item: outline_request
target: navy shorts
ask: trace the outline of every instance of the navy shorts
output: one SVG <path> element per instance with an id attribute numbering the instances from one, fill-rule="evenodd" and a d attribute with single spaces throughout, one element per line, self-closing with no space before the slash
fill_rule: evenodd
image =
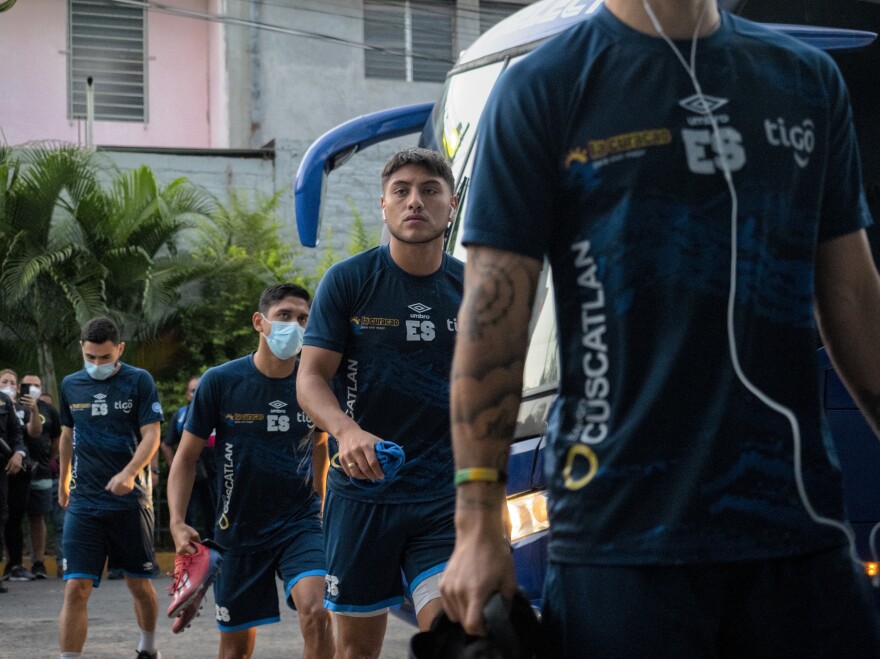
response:
<path id="1" fill-rule="evenodd" d="M 420 585 L 426 585 L 426 580 L 439 578 L 454 548 L 454 496 L 427 502 L 396 504 L 365 503 L 336 495 L 328 490 L 324 513 L 325 534 L 324 538 L 328 564 L 327 588 L 325 595 L 325 608 L 341 614 L 355 616 L 369 616 L 383 613 L 387 608 L 403 602 L 404 588 L 401 571 L 415 600 L 430 601 L 417 593 Z"/>
<path id="2" fill-rule="evenodd" d="M 65 517 L 63 533 L 64 579 L 81 578 L 92 579 L 94 586 L 99 586 L 105 562 L 109 559 L 110 564 L 122 568 L 127 576 L 138 578 L 154 578 L 158 572 L 155 558 L 153 540 L 154 517 L 152 508 L 135 509 L 89 513 L 78 510 L 68 510 Z"/>
<path id="3" fill-rule="evenodd" d="M 37 517 L 45 515 L 51 512 L 53 508 L 53 496 L 57 490 L 52 490 L 52 481 L 48 481 L 48 487 L 44 488 L 33 487 L 36 481 L 32 481 L 29 493 L 27 508 L 27 515 L 33 517 Z"/>
<path id="4" fill-rule="evenodd" d="M 298 521 L 293 536 L 288 540 L 268 549 L 245 553 L 228 550 L 224 553 L 220 571 L 214 583 L 215 615 L 219 629 L 225 632 L 233 632 L 280 621 L 275 575 L 282 580 L 289 608 L 295 609 L 291 591 L 301 579 L 312 576 L 325 577 L 326 573 L 321 523 L 317 516 L 309 516 Z"/>
<path id="5" fill-rule="evenodd" d="M 670 566 L 616 566 L 549 564 L 545 583 L 543 621 L 549 657 L 580 657 L 588 647 L 591 657 L 677 657 L 775 659 L 784 657 L 868 659 L 880 657 L 880 623 L 867 591 L 867 578 L 857 573 L 846 550 L 836 549 L 803 556 L 750 562 Z"/>

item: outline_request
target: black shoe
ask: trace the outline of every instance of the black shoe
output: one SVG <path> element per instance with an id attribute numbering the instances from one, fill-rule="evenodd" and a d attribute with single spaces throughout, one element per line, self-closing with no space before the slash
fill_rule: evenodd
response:
<path id="1" fill-rule="evenodd" d="M 145 650 L 142 650 L 137 653 L 136 659 L 163 659 L 161 654 L 157 649 L 154 653 L 150 653 Z"/>
<path id="2" fill-rule="evenodd" d="M 30 581 L 35 579 L 35 575 L 21 566 L 22 565 L 16 565 L 11 570 L 9 576 L 9 581 Z"/>
<path id="3" fill-rule="evenodd" d="M 43 562 L 37 561 L 32 564 L 31 571 L 36 579 L 48 579 L 48 575 L 47 571 Z"/>
<path id="4" fill-rule="evenodd" d="M 4 581 L 0 581 L 0 593 L 4 593 L 8 592 L 8 588 L 5 583 L 2 582 Z"/>

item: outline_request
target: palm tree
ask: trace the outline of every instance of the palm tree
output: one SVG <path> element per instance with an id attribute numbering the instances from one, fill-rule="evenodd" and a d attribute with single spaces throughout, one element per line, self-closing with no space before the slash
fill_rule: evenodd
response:
<path id="1" fill-rule="evenodd" d="M 54 350 L 73 344 L 80 323 L 104 309 L 100 272 L 82 246 L 73 239 L 76 210 L 81 201 L 98 188 L 99 173 L 108 169 L 109 163 L 96 154 L 73 147 L 46 143 L 36 143 L 17 148 L 0 145 L 0 337 L 11 339 L 16 347 L 16 354 L 24 358 L 36 350 L 39 366 L 49 392 L 57 396 Z"/>
<path id="2" fill-rule="evenodd" d="M 55 360 L 60 350 L 73 365 L 79 361 L 77 338 L 81 324 L 100 313 L 116 319 L 125 339 L 149 340 L 175 316 L 184 287 L 218 270 L 217 262 L 194 260 L 182 244 L 198 218 L 206 218 L 216 207 L 210 195 L 180 179 L 162 188 L 146 166 L 122 174 L 97 153 L 65 145 L 37 144 L 19 148 L 0 147 L 0 339 L 10 340 L 23 361 L 35 350 L 48 393 L 57 394 Z"/>
<path id="3" fill-rule="evenodd" d="M 178 309 L 181 293 L 185 286 L 215 272 L 218 266 L 215 262 L 193 259 L 185 243 L 198 221 L 206 219 L 215 209 L 216 203 L 208 193 L 190 184 L 184 179 L 177 179 L 165 187 L 160 186 L 149 168 L 144 166 L 117 176 L 107 189 L 97 188 L 84 198 L 77 209 L 76 220 L 78 239 L 88 251 L 95 267 L 100 269 L 104 286 L 104 298 L 109 314 L 119 322 L 123 336 L 142 340 L 150 338 L 174 317 Z"/>

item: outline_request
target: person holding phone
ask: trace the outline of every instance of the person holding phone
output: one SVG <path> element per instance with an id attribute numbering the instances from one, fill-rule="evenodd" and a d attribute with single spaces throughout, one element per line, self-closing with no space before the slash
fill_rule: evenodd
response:
<path id="1" fill-rule="evenodd" d="M 20 471 L 25 451 L 23 441 L 23 430 L 19 419 L 15 412 L 13 399 L 4 392 L 5 387 L 0 389 L 0 549 L 3 545 L 5 523 L 8 515 L 7 498 L 9 477 Z M 0 593 L 8 592 L 6 585 L 0 580 Z"/>
<path id="2" fill-rule="evenodd" d="M 59 415 L 56 409 L 41 399 L 43 390 L 41 376 L 29 372 L 21 377 L 20 400 L 34 400 L 36 412 L 32 415 L 39 419 L 42 430 L 37 438 L 27 437 L 27 445 L 30 456 L 34 462 L 26 511 L 30 533 L 32 566 L 30 570 L 36 579 L 47 579 L 48 575 L 44 563 L 47 530 L 45 517 L 53 511 L 53 491 L 57 491 L 57 482 L 53 485 L 53 477 L 51 463 L 52 456 L 57 455 L 61 429 Z"/>
<path id="3" fill-rule="evenodd" d="M 24 453 L 19 453 L 22 457 L 22 468 L 16 473 L 9 476 L 7 497 L 8 517 L 5 526 L 5 537 L 7 552 L 7 560 L 2 579 L 13 581 L 29 581 L 35 578 L 34 574 L 22 566 L 24 538 L 22 523 L 27 512 L 31 483 L 36 464 L 30 454 L 30 443 L 39 438 L 42 431 L 42 421 L 36 405 L 36 397 L 30 396 L 29 385 L 27 393 L 20 387 L 17 373 L 11 369 L 3 369 L 0 373 L 0 390 L 13 400 L 15 412 L 24 429 L 23 438 L 25 442 Z"/>

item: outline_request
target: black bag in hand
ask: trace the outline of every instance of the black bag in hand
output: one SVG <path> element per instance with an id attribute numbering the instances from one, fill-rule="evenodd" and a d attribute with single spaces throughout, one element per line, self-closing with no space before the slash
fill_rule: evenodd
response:
<path id="1" fill-rule="evenodd" d="M 487 637 L 479 637 L 466 634 L 460 624 L 450 621 L 445 612 L 441 612 L 434 620 L 429 631 L 417 633 L 411 640 L 409 655 L 410 659 L 530 659 L 538 656 L 541 645 L 541 631 L 540 622 L 525 595 L 518 590 L 511 601 L 506 601 L 498 592 L 489 600 L 484 610 L 484 614 Z"/>

